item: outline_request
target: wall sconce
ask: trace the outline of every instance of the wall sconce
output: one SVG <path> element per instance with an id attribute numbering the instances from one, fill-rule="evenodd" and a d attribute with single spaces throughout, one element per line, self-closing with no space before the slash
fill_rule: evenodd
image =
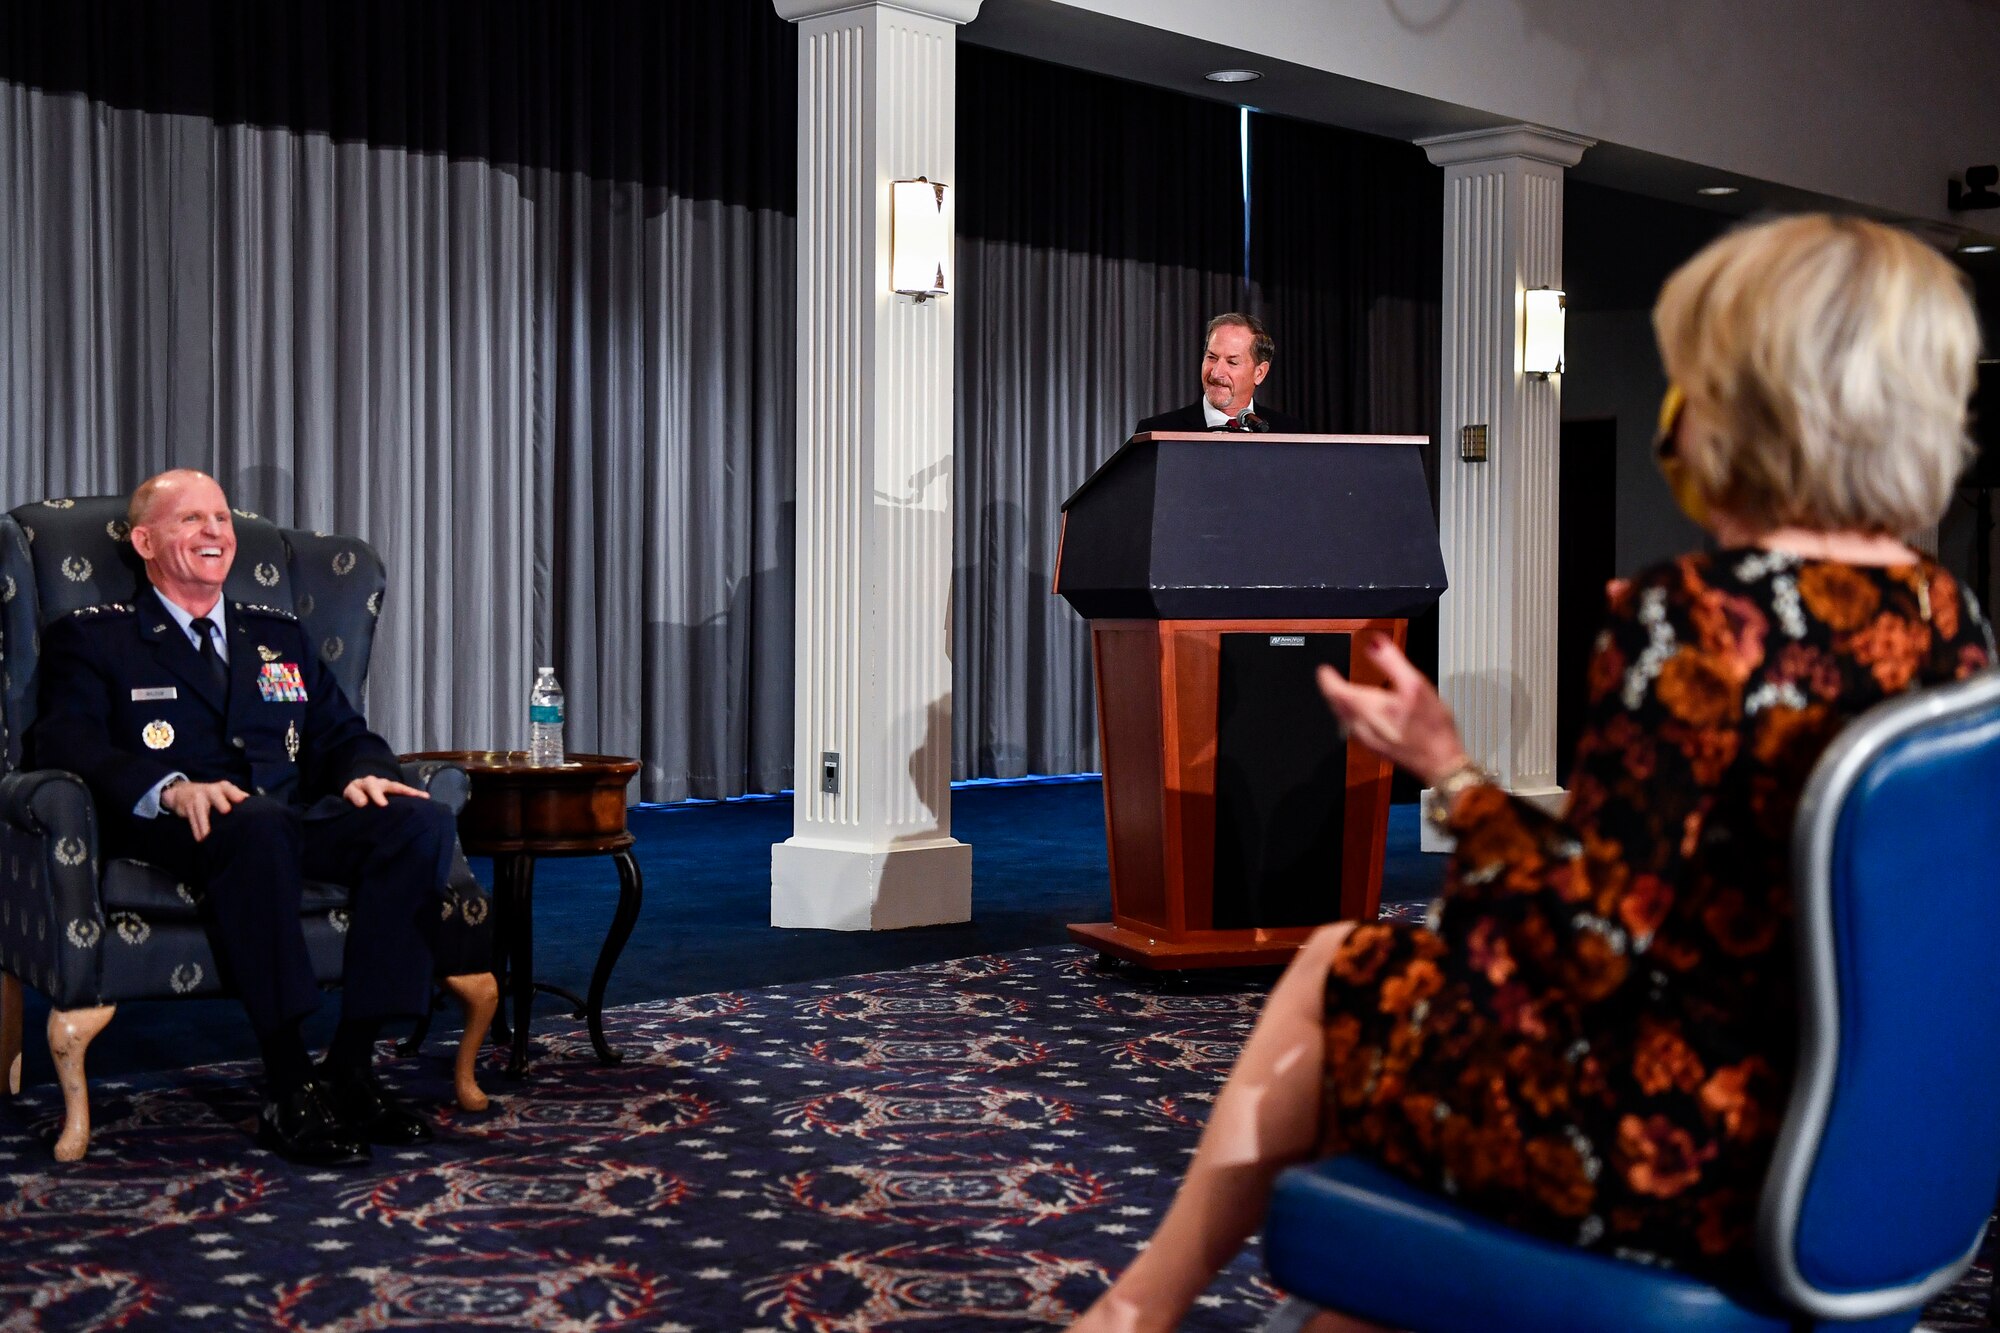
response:
<path id="1" fill-rule="evenodd" d="M 913 180 L 899 180 L 892 183 L 891 285 L 895 293 L 914 297 L 917 303 L 950 292 L 952 219 L 949 186 L 919 177 Z"/>
<path id="2" fill-rule="evenodd" d="M 1564 371 L 1565 295 L 1563 290 L 1541 287 L 1527 290 L 1525 294 L 1522 363 L 1525 374 L 1544 379 Z"/>

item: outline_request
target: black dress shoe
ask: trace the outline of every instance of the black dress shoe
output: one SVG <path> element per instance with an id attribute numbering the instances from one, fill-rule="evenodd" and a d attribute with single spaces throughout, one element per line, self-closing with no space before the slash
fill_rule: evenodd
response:
<path id="1" fill-rule="evenodd" d="M 322 1063 L 315 1068 L 320 1085 L 325 1091 L 327 1104 L 343 1128 L 367 1142 L 383 1146 L 406 1147 L 430 1143 L 435 1135 L 428 1119 L 383 1086 L 371 1070 L 340 1069 Z"/>
<path id="2" fill-rule="evenodd" d="M 260 1111 L 255 1142 L 293 1162 L 304 1166 L 347 1166 L 367 1163 L 371 1156 L 366 1141 L 339 1121 L 317 1085 L 310 1081 L 297 1090 L 267 1102 Z"/>

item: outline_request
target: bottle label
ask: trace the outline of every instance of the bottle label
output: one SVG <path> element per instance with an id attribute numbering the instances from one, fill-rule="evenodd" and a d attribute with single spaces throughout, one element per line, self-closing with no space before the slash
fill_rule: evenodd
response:
<path id="1" fill-rule="evenodd" d="M 563 721 L 563 710 L 561 704 L 549 704 L 535 703 L 530 706 L 530 720 L 532 725 L 561 725 Z"/>

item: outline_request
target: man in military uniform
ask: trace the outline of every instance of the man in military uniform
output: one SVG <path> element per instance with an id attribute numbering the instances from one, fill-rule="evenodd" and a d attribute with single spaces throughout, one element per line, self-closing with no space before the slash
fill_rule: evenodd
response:
<path id="1" fill-rule="evenodd" d="M 221 598 L 237 547 L 230 509 L 220 485 L 202 472 L 176 469 L 142 483 L 129 504 L 130 537 L 151 585 L 129 606 L 85 608 L 45 630 L 39 719 L 30 739 L 38 764 L 80 773 L 95 796 L 107 854 L 147 861 L 200 887 L 216 957 L 240 995 L 261 1047 L 269 1084 L 257 1140 L 293 1160 L 319 1165 L 366 1161 L 369 1143 L 404 1145 L 429 1141 L 429 1122 L 382 1087 L 371 1068 L 373 1046 L 383 1021 L 427 1010 L 432 976 L 429 932 L 451 864 L 454 822 L 450 812 L 402 782 L 396 756 L 350 704 L 291 613 Z M 339 882 L 351 888 L 341 1019 L 324 1060 L 313 1065 L 300 1026 L 320 1002 L 299 918 L 304 878 Z"/>

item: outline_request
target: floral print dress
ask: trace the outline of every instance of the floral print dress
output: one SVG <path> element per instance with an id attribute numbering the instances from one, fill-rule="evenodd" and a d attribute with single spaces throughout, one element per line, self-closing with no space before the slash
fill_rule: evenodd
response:
<path id="1" fill-rule="evenodd" d="M 1909 686 L 1958 680 L 1991 664 L 1993 639 L 1970 596 L 1932 562 L 1865 568 L 1754 548 L 1687 556 L 1644 573 L 1616 593 L 1587 674 L 1590 707 L 1561 820 L 1484 785 L 1464 793 L 1453 811 L 1457 848 L 1428 927 L 1364 924 L 1337 951 L 1327 987 L 1323 1151 L 1356 1151 L 1512 1225 L 1586 1246 L 1723 1273 L 1748 1262 L 1756 1202 L 1788 1095 L 1797 1038 L 1789 842 L 1797 799 L 1815 760 L 1845 720 Z"/>

